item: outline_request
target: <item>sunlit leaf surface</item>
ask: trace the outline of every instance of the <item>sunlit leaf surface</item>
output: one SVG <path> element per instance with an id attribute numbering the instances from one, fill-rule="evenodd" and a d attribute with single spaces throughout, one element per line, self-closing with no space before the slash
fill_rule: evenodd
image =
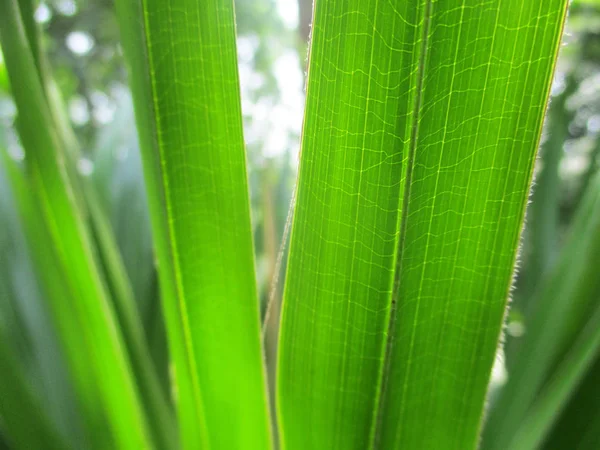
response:
<path id="1" fill-rule="evenodd" d="M 235 43 L 233 2 L 217 0 L 165 2 L 161 0 L 138 1 L 118 0 L 117 4 L 125 52 L 129 65 L 153 228 L 164 308 L 174 370 L 182 446 L 189 449 L 269 449 L 271 439 L 259 329 L 259 318 L 254 269 Z"/>
<path id="2" fill-rule="evenodd" d="M 296 205 L 284 298 L 278 378 L 279 416 L 284 449 L 469 449 L 476 448 L 488 381 L 500 334 L 553 68 L 567 1 L 524 2 L 519 0 L 465 1 L 316 1 L 310 53 L 307 100 Z"/>

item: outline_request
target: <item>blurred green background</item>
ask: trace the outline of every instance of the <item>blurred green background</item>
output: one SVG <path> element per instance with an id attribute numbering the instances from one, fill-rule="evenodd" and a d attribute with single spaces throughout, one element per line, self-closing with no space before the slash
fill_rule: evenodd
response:
<path id="1" fill-rule="evenodd" d="M 43 29 L 44 45 L 83 153 L 77 165 L 80 176 L 92 178 L 100 195 L 102 206 L 109 216 L 131 281 L 154 359 L 166 390 L 168 385 L 168 360 L 133 111 L 112 0 L 46 0 L 38 5 L 34 16 Z M 565 264 L 566 243 L 576 212 L 600 162 L 600 5 L 594 1 L 578 1 L 572 5 L 551 96 L 520 255 L 519 269 L 515 279 L 511 309 L 507 317 L 505 347 L 493 371 L 491 400 L 498 398 L 511 375 L 511 364 L 545 295 L 540 293 L 552 277 L 558 277 L 557 260 Z M 285 269 L 278 264 L 284 233 L 297 168 L 311 10 L 311 0 L 236 0 L 239 67 L 248 158 L 258 286 L 264 314 L 273 277 Z M 0 338 L 15 350 L 35 391 L 47 406 L 50 415 L 67 437 L 78 427 L 78 416 L 64 361 L 29 254 L 6 175 L 0 164 Z M 550 448 L 572 448 L 560 440 L 569 433 L 591 433 L 600 414 L 600 357 L 580 384 L 580 392 L 570 396 L 577 420 L 567 404 L 546 446 Z M 14 126 L 16 111 L 10 96 L 6 73 L 0 56 L 0 148 L 16 161 L 24 158 Z M 269 355 L 274 355 L 278 305 L 276 291 L 267 337 Z M 591 280 L 591 297 L 597 305 L 600 281 Z M 600 278 L 595 268 L 588 276 Z M 589 438 L 598 440 L 598 431 Z"/>

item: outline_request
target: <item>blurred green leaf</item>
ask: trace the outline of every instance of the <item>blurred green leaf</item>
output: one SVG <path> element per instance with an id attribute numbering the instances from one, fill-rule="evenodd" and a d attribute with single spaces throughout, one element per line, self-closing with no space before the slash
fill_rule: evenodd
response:
<path id="1" fill-rule="evenodd" d="M 589 371 L 566 407 L 541 448 L 548 450 L 563 450 L 569 448 L 574 448 L 578 450 L 597 450 L 600 445 L 600 388 L 600 357 L 597 357 L 593 367 Z"/>
<path id="2" fill-rule="evenodd" d="M 66 117 L 65 109 L 45 56 L 41 50 L 41 39 L 38 26 L 34 21 L 34 9 L 32 0 L 21 0 L 19 3 L 25 28 L 35 61 L 38 75 L 45 92 L 47 102 L 59 141 L 63 147 L 66 160 L 66 168 L 79 201 L 78 208 L 82 215 L 87 219 L 88 212 L 91 232 L 99 251 L 99 256 L 116 314 L 128 352 L 149 420 L 151 433 L 156 437 L 160 447 L 165 449 L 174 447 L 176 440 L 176 432 L 175 419 L 165 391 L 163 391 L 151 358 L 133 291 L 113 234 L 113 230 L 96 191 L 96 187 L 87 176 L 80 177 L 78 171 L 81 160 L 81 153 L 75 136 Z"/>
<path id="3" fill-rule="evenodd" d="M 152 280 L 155 270 L 151 232 L 136 130 L 131 125 L 135 120 L 131 96 L 123 87 L 115 91 L 116 111 L 114 120 L 99 130 L 99 137 L 93 153 L 93 172 L 91 176 L 101 209 L 106 212 L 125 266 L 138 307 L 140 315 L 144 323 L 148 322 L 154 294 L 152 290 Z"/>
<path id="4" fill-rule="evenodd" d="M 2 53 L 0 49 L 0 92 L 4 91 L 8 91 L 9 87 L 8 81 L 8 77 L 4 63 Z"/>
<path id="5" fill-rule="evenodd" d="M 34 382 L 32 386 L 37 394 L 41 394 L 44 404 L 44 409 L 62 434 L 70 439 L 69 443 L 76 447 L 83 442 L 80 415 L 76 408 L 73 392 L 64 358 L 60 348 L 45 298 L 38 285 L 28 253 L 40 254 L 45 246 L 44 241 L 38 242 L 32 252 L 28 250 L 22 230 L 29 239 L 38 237 L 32 230 L 35 224 L 26 223 L 24 228 L 17 216 L 16 206 L 26 218 L 30 207 L 30 197 L 25 191 L 25 181 L 16 161 L 11 159 L 7 150 L 7 141 L 0 127 L 0 167 L 0 193 L 0 255 L 0 322 L 3 328 L 3 337 L 19 357 L 20 361 Z M 11 190 L 8 186 L 10 180 L 18 202 L 15 206 Z M 61 296 L 58 301 L 65 302 Z"/>
<path id="6" fill-rule="evenodd" d="M 231 1 L 182 1 L 170 5 L 158 0 L 144 1 L 117 1 L 124 49 L 129 65 L 158 262 L 164 311 L 174 367 L 182 446 L 186 448 L 270 448 L 270 430 L 259 329 L 258 303 L 255 282 L 236 57 L 233 6 Z"/>
<path id="7" fill-rule="evenodd" d="M 56 256 L 51 237 L 44 224 L 44 218 L 21 168 L 16 162 L 9 158 L 7 152 L 2 151 L 4 169 L 6 170 L 19 213 L 28 245 L 37 274 L 44 289 L 57 330 L 62 341 L 71 374 L 76 387 L 76 392 L 83 416 L 83 421 L 89 430 L 106 426 L 99 393 L 93 379 L 93 367 L 88 363 L 89 349 L 76 325 L 79 321 L 77 311 L 72 305 L 76 301 L 65 280 L 65 275 L 56 264 Z M 89 436 L 75 436 L 81 446 L 90 446 Z M 97 439 L 98 448 L 107 443 L 104 436 Z"/>
<path id="8" fill-rule="evenodd" d="M 5 388 L 0 391 L 0 425 L 14 448 L 25 450 L 36 449 L 55 450 L 68 448 L 53 428 L 42 406 L 34 395 L 16 358 L 0 330 L 0 382 L 2 386 L 11 388 Z"/>
<path id="9" fill-rule="evenodd" d="M 106 290 L 95 260 L 91 239 L 76 204 L 76 195 L 64 165 L 65 151 L 61 146 L 44 93 L 24 30 L 19 8 L 15 0 L 8 0 L 0 4 L 0 37 L 11 83 L 12 92 L 20 114 L 18 123 L 21 138 L 27 154 L 27 168 L 54 253 L 54 263 L 63 275 L 62 281 L 74 300 L 69 306 L 74 309 L 78 321 L 69 324 L 79 332 L 80 338 L 87 347 L 88 360 L 94 379 L 93 384 L 98 390 L 117 445 L 121 448 L 146 448 L 150 446 L 143 412 L 139 403 L 137 389 L 131 375 L 129 364 Z"/>
<path id="10" fill-rule="evenodd" d="M 116 313 L 131 360 L 132 367 L 136 375 L 136 379 L 142 393 L 142 399 L 150 418 L 152 433 L 155 435 L 161 449 L 175 448 L 177 439 L 176 424 L 172 409 L 162 388 L 155 369 L 146 340 L 146 335 L 137 311 L 133 293 L 127 274 L 112 235 L 112 230 L 107 222 L 104 211 L 100 210 L 99 200 L 90 198 L 95 194 L 88 184 L 86 192 L 91 215 L 94 219 L 92 227 L 100 248 L 100 259 L 110 281 L 111 292 L 113 296 Z"/>
<path id="11" fill-rule="evenodd" d="M 507 448 L 518 450 L 533 450 L 538 449 L 557 418 L 560 412 L 594 361 L 595 357 L 600 354 L 600 307 L 597 307 L 593 316 L 588 320 L 573 346 L 553 374 L 512 437 L 511 443 Z"/>
<path id="12" fill-rule="evenodd" d="M 572 349 L 582 329 L 597 308 L 598 294 L 600 290 L 600 280 L 597 276 L 597 260 L 600 253 L 600 178 L 596 178 L 581 205 L 567 241 L 556 265 L 544 281 L 533 301 L 535 305 L 519 348 L 509 369 L 509 379 L 492 411 L 485 428 L 484 439 L 485 448 L 505 450 L 517 429 L 521 426 L 541 389 L 554 374 L 555 369 L 563 364 L 563 360 L 571 358 Z M 582 369 L 574 375 L 582 376 Z"/>
<path id="13" fill-rule="evenodd" d="M 172 392 L 168 376 L 169 356 L 166 347 L 166 337 L 156 279 L 155 263 L 147 204 L 142 175 L 142 170 L 136 130 L 129 125 L 135 120 L 131 96 L 124 89 L 120 89 L 117 97 L 118 105 L 115 120 L 102 129 L 94 154 L 92 178 L 97 199 L 97 208 L 102 210 L 110 220 L 116 242 L 107 244 L 118 247 L 124 267 L 127 277 L 136 302 L 139 318 L 135 321 L 141 321 L 148 341 L 145 345 L 152 356 L 164 392 Z M 157 401 L 157 412 L 164 410 Z M 140 365 L 141 375 L 147 372 Z M 170 431 L 166 436 L 172 438 Z"/>
<path id="14" fill-rule="evenodd" d="M 539 138 L 567 1 L 525 2 L 519 0 L 483 2 L 370 2 L 316 1 L 309 64 L 307 99 L 297 196 L 285 289 L 278 372 L 279 417 L 283 449 L 467 449 L 476 447 L 487 387 L 501 329 Z"/>
<path id="15" fill-rule="evenodd" d="M 572 3 L 576 5 L 600 5 L 600 0 L 573 0 Z"/>

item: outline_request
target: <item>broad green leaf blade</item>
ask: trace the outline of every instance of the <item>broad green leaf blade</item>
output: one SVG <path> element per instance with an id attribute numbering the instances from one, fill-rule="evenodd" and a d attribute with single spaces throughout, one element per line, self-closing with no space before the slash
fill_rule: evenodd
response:
<path id="1" fill-rule="evenodd" d="M 309 67 L 307 101 L 296 205 L 285 288 L 278 375 L 278 400 L 283 449 L 475 449 L 488 382 L 498 342 L 554 64 L 567 1 L 527 2 L 512 0 L 439 2 L 441 1 L 316 1 Z"/>
<path id="2" fill-rule="evenodd" d="M 7 344 L 5 337 L 0 334 L 0 383 L 3 388 L 0 393 L 0 422 L 3 431 L 10 440 L 11 448 L 24 450 L 35 449 L 43 449 L 52 450 L 67 449 L 68 447 L 52 426 L 46 414 L 46 410 L 40 406 L 39 400 L 35 397 L 15 356 Z M 10 389 L 4 388 L 10 385 Z"/>
<path id="3" fill-rule="evenodd" d="M 554 371 L 568 355 L 582 330 L 596 309 L 600 283 L 597 273 L 597 262 L 600 251 L 600 177 L 596 176 L 591 183 L 589 190 L 581 204 L 567 241 L 556 265 L 534 299 L 536 308 L 532 311 L 530 322 L 526 324 L 526 331 L 513 362 L 509 367 L 509 378 L 487 421 L 483 441 L 485 448 L 501 450 L 507 449 L 511 438 L 521 426 L 541 389 L 553 375 Z"/>
<path id="4" fill-rule="evenodd" d="M 231 0 L 182 0 L 166 3 L 160 0 L 119 0 L 117 4 L 125 53 L 129 66 L 156 249 L 166 323 L 174 365 L 182 445 L 186 448 L 269 449 L 271 444 L 255 279 L 236 58 L 233 4 Z"/>
<path id="5" fill-rule="evenodd" d="M 129 365 L 103 281 L 99 274 L 92 248 L 91 239 L 75 203 L 75 194 L 64 165 L 65 156 L 59 142 L 25 33 L 18 6 L 15 0 L 0 3 L 0 38 L 13 94 L 19 113 L 19 123 L 20 135 L 27 154 L 28 169 L 33 189 L 36 194 L 55 257 L 54 263 L 64 275 L 65 286 L 75 301 L 71 304 L 75 311 L 78 321 L 70 325 L 77 329 L 90 357 L 85 362 L 91 366 L 91 372 L 117 448 L 151 448 L 147 433 L 144 415 L 139 403 L 137 389 L 131 375 Z"/>

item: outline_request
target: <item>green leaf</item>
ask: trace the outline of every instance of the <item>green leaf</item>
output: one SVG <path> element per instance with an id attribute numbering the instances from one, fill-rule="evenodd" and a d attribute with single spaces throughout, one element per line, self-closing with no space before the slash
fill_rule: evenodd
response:
<path id="1" fill-rule="evenodd" d="M 566 407 L 541 448 L 548 450 L 563 450 L 567 448 L 574 448 L 580 450 L 597 450 L 600 443 L 600 437 L 598 433 L 600 429 L 600 384 L 598 380 L 600 376 L 600 356 L 598 356 L 593 366 L 589 371 Z"/>
<path id="2" fill-rule="evenodd" d="M 49 416 L 63 435 L 69 438 L 70 446 L 82 448 L 83 442 L 81 411 L 76 408 L 76 398 L 65 362 L 64 353 L 57 338 L 56 325 L 72 323 L 74 316 L 69 308 L 62 306 L 57 313 L 58 321 L 53 321 L 50 314 L 55 308 L 48 308 L 49 303 L 59 307 L 65 304 L 64 290 L 60 290 L 61 278 L 55 279 L 57 289 L 41 290 L 31 262 L 40 263 L 37 267 L 43 278 L 54 275 L 51 263 L 47 266 L 41 263 L 48 254 L 47 235 L 41 235 L 38 231 L 41 226 L 41 216 L 33 211 L 35 207 L 24 176 L 17 162 L 7 155 L 4 129 L 0 129 L 0 170 L 0 208 L 0 301 L 0 321 L 4 326 L 4 337 L 23 363 L 28 373 L 34 377 L 34 389 L 43 395 L 44 404 Z M 78 349 L 77 340 L 68 350 Z M 36 243 L 28 246 L 25 237 Z M 2 384 L 3 389 L 11 389 L 10 384 Z M 72 339 L 79 339 L 73 329 Z M 65 334 L 64 343 L 69 335 Z M 19 219 L 28 218 L 25 222 Z"/>
<path id="3" fill-rule="evenodd" d="M 176 445 L 176 425 L 171 406 L 162 388 L 152 361 L 131 285 L 114 237 L 112 228 L 107 215 L 101 205 L 95 186 L 88 177 L 80 177 L 76 168 L 81 155 L 76 138 L 65 114 L 65 108 L 45 56 L 41 51 L 41 37 L 38 25 L 34 20 L 34 5 L 32 0 L 21 0 L 19 4 L 24 25 L 40 81 L 44 91 L 49 110 L 67 160 L 66 168 L 72 182 L 79 201 L 77 207 L 82 216 L 89 216 L 89 222 L 94 241 L 97 246 L 116 314 L 131 361 L 133 371 L 140 389 L 142 400 L 148 414 L 150 429 L 155 437 L 160 448 L 169 449 Z"/>
<path id="4" fill-rule="evenodd" d="M 153 230 L 170 351 L 174 366 L 182 444 L 184 448 L 230 448 L 269 449 L 271 444 L 255 279 L 236 58 L 233 4 L 227 0 L 182 0 L 166 3 L 160 0 L 119 0 L 117 4 L 125 53 L 129 66 Z"/>
<path id="5" fill-rule="evenodd" d="M 92 219 L 94 235 L 98 243 L 101 258 L 110 286 L 114 301 L 115 311 L 129 354 L 132 368 L 135 374 L 149 418 L 151 429 L 157 440 L 157 446 L 164 449 L 175 448 L 177 439 L 175 419 L 172 408 L 162 388 L 146 341 L 146 337 L 136 305 L 132 289 L 114 239 L 111 227 L 90 184 L 86 184 L 85 189 L 86 197 Z"/>
<path id="6" fill-rule="evenodd" d="M 518 0 L 444 2 L 438 1 L 316 1 L 309 64 L 307 100 L 297 194 L 284 298 L 278 374 L 279 417 L 283 449 L 475 449 L 488 382 L 500 334 L 539 138 L 567 1 L 525 2 Z"/>
<path id="7" fill-rule="evenodd" d="M 7 434 L 12 448 L 25 450 L 32 449 L 58 450 L 68 448 L 51 424 L 38 400 L 34 395 L 16 358 L 4 337 L 0 332 L 0 382 L 2 386 L 10 386 L 10 389 L 3 389 L 0 393 L 0 425 Z"/>
<path id="8" fill-rule="evenodd" d="M 600 177 L 596 177 L 590 184 L 590 190 L 584 198 L 558 261 L 533 300 L 536 307 L 532 312 L 530 321 L 526 323 L 526 330 L 513 361 L 510 365 L 508 382 L 501 392 L 501 396 L 493 407 L 485 429 L 484 440 L 485 448 L 507 450 L 511 438 L 521 426 L 545 384 L 555 377 L 555 370 L 561 370 L 565 359 L 571 360 L 575 343 L 579 340 L 581 331 L 595 313 L 600 284 L 597 274 L 597 259 L 600 252 Z M 572 377 L 581 376 L 585 368 L 584 364 Z M 580 354 L 586 354 L 588 347 L 584 347 Z"/>
<path id="9" fill-rule="evenodd" d="M 26 151 L 28 173 L 51 244 L 54 258 L 52 263 L 63 275 L 63 279 L 57 278 L 54 283 L 63 282 L 71 300 L 70 306 L 78 319 L 69 325 L 79 332 L 80 345 L 85 345 L 88 357 L 85 363 L 91 366 L 89 371 L 93 376 L 91 383 L 98 391 L 117 448 L 147 448 L 151 446 L 147 433 L 145 418 L 138 399 L 137 389 L 132 377 L 127 357 L 103 280 L 99 273 L 92 246 L 91 238 L 76 204 L 76 195 L 64 165 L 65 157 L 45 95 L 24 29 L 18 5 L 15 0 L 0 3 L 0 38 L 13 94 L 20 115 L 18 124 L 22 141 Z"/>
<path id="10" fill-rule="evenodd" d="M 116 92 L 116 112 L 114 120 L 101 128 L 93 154 L 94 171 L 91 176 L 99 199 L 100 207 L 107 212 L 123 262 L 125 266 L 145 329 L 150 329 L 149 320 L 154 310 L 161 318 L 160 303 L 156 309 L 153 303 L 155 295 L 152 281 L 155 275 L 154 255 L 148 210 L 136 129 L 130 125 L 135 121 L 132 99 L 128 90 L 120 89 Z M 122 150 L 115 155 L 115 148 Z"/>
<path id="11" fill-rule="evenodd" d="M 600 6 L 600 0 L 573 0 L 573 4 L 576 5 L 583 5 Z"/>
<path id="12" fill-rule="evenodd" d="M 106 427 L 106 423 L 101 404 L 101 397 L 94 381 L 94 373 L 92 365 L 88 362 L 90 351 L 86 341 L 81 338 L 81 332 L 75 324 L 80 323 L 77 310 L 73 305 L 75 301 L 73 292 L 69 289 L 66 275 L 56 264 L 56 252 L 52 244 L 52 238 L 44 223 L 44 217 L 21 167 L 9 157 L 7 151 L 2 151 L 3 165 L 7 173 L 28 245 L 28 250 L 34 264 L 37 276 L 40 281 L 49 304 L 55 326 L 63 344 L 63 348 L 76 389 L 78 403 L 83 414 L 82 419 L 88 430 Z M 90 444 L 88 436 L 78 436 L 79 445 L 86 447 Z M 99 448 L 108 443 L 103 436 L 95 440 Z"/>
<path id="13" fill-rule="evenodd" d="M 600 354 L 600 307 L 597 307 L 595 313 L 589 320 L 571 350 L 561 362 L 559 367 L 553 374 L 550 380 L 530 409 L 511 440 L 511 442 L 507 448 L 517 450 L 533 450 L 538 449 L 563 408 L 588 370 L 592 365 L 596 356 Z"/>

